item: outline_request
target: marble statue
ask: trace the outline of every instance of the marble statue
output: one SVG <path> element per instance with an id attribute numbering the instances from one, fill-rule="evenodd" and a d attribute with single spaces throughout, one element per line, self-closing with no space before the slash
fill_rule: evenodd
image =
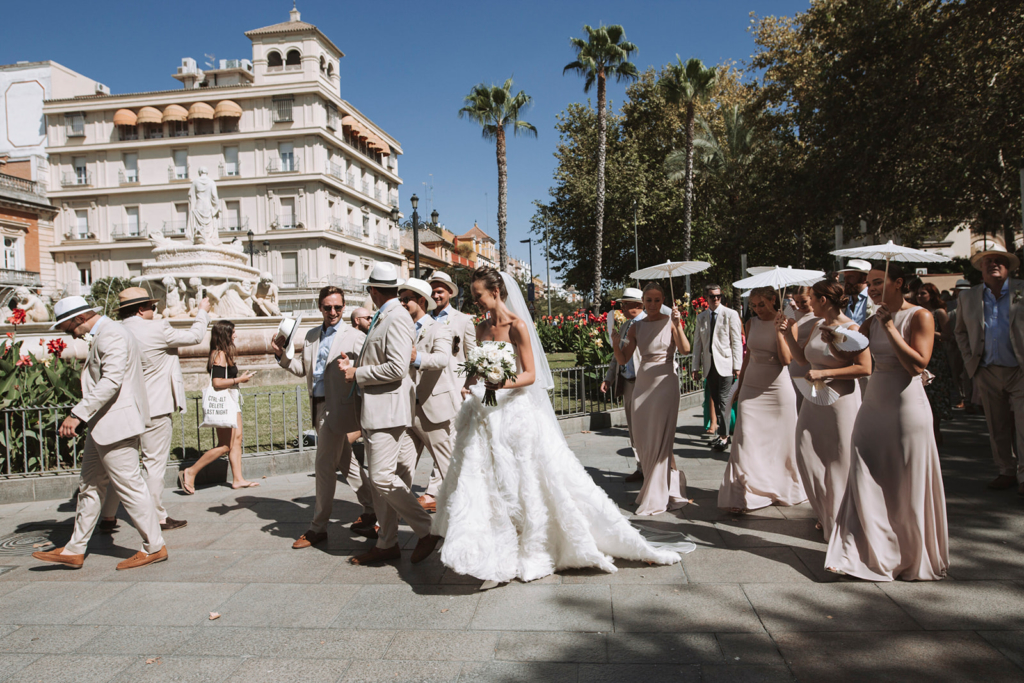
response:
<path id="1" fill-rule="evenodd" d="M 205 295 L 204 292 L 204 286 L 201 278 L 195 277 L 191 277 L 188 282 L 187 292 L 192 293 L 187 299 L 188 313 L 190 317 L 196 317 L 199 309 L 199 303 Z"/>
<path id="2" fill-rule="evenodd" d="M 278 316 L 282 315 L 280 307 L 278 303 L 278 288 L 273 282 L 272 275 L 268 272 L 263 272 L 257 285 L 254 295 L 256 311 L 258 315 L 269 316 Z"/>
<path id="3" fill-rule="evenodd" d="M 27 287 L 19 286 L 14 289 L 13 297 L 13 301 L 17 303 L 17 307 L 26 311 L 26 322 L 46 322 L 50 320 L 50 314 L 46 304 L 42 297 L 32 292 Z"/>
<path id="4" fill-rule="evenodd" d="M 221 317 L 230 318 L 255 317 L 256 313 L 253 308 L 252 295 L 255 288 L 252 282 L 226 281 L 218 284 L 207 286 L 205 292 L 217 314 Z"/>
<path id="5" fill-rule="evenodd" d="M 194 244 L 221 245 L 218 233 L 220 210 L 216 184 L 209 176 L 206 167 L 200 167 L 197 178 L 193 182 L 188 193 L 188 212 L 186 230 L 186 236 Z"/>
<path id="6" fill-rule="evenodd" d="M 161 281 L 166 291 L 166 304 L 161 316 L 165 318 L 185 317 L 187 314 L 187 310 L 181 299 L 181 295 L 185 290 L 184 284 L 179 282 L 172 276 L 166 276 Z"/>

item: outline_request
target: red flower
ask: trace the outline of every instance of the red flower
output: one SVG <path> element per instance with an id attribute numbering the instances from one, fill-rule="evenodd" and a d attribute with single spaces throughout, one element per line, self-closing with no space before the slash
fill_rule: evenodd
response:
<path id="1" fill-rule="evenodd" d="M 24 324 L 26 320 L 26 310 L 16 308 L 12 310 L 12 315 L 7 318 L 7 323 L 17 326 L 17 325 Z"/>
<path id="2" fill-rule="evenodd" d="M 22 355 L 15 365 L 18 367 L 31 367 L 33 364 L 30 355 Z"/>
<path id="3" fill-rule="evenodd" d="M 616 301 L 615 300 L 611 300 L 610 303 L 611 306 L 615 306 L 616 305 Z"/>
<path id="4" fill-rule="evenodd" d="M 63 352 L 67 347 L 67 344 L 60 338 L 53 338 L 46 345 L 49 352 L 56 357 L 60 358 Z"/>

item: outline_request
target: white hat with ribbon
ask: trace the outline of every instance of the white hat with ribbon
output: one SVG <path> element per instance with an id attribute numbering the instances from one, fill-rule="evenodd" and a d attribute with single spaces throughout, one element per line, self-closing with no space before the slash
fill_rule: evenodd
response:
<path id="1" fill-rule="evenodd" d="M 49 329 L 54 330 L 61 324 L 87 311 L 100 312 L 103 308 L 90 306 L 84 297 L 75 295 L 63 298 L 58 301 L 54 307 L 55 321 Z"/>
<path id="2" fill-rule="evenodd" d="M 294 359 L 294 339 L 300 327 L 302 317 L 300 314 L 297 318 L 293 319 L 287 316 L 283 317 L 279 325 L 275 338 L 284 337 L 286 341 L 283 346 L 284 352 L 284 356 L 289 360 Z"/>
<path id="3" fill-rule="evenodd" d="M 360 283 L 364 285 L 387 289 L 388 288 L 395 289 L 404 282 L 399 277 L 398 269 L 394 264 L 386 262 L 379 262 L 374 265 L 369 277 Z"/>
<path id="4" fill-rule="evenodd" d="M 429 279 L 429 284 L 439 283 L 448 289 L 452 296 L 457 297 L 459 293 L 459 287 L 454 283 L 449 275 L 442 271 L 435 271 Z"/>
<path id="5" fill-rule="evenodd" d="M 398 287 L 400 292 L 404 290 L 410 291 L 423 298 L 427 301 L 427 313 L 436 309 L 436 304 L 431 297 L 432 290 L 427 281 L 415 278 L 410 278 Z"/>

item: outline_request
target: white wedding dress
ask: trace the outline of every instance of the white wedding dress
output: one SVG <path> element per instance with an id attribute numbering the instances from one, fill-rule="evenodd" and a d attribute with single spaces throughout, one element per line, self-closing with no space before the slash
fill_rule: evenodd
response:
<path id="1" fill-rule="evenodd" d="M 566 443 L 546 391 L 551 376 L 529 315 L 520 315 L 513 300 L 505 304 L 530 325 L 536 353 L 538 382 L 528 387 L 497 391 L 497 407 L 483 405 L 484 386 L 475 385 L 456 418 L 456 441 L 450 466 L 439 493 L 432 533 L 445 537 L 440 553 L 442 563 L 458 573 L 497 583 L 536 580 L 562 569 L 594 567 L 614 573 L 613 557 L 664 564 L 678 563 L 681 554 L 697 547 L 676 533 L 670 542 L 648 541 L 592 479 Z M 516 284 L 509 285 L 509 299 L 521 298 Z"/>

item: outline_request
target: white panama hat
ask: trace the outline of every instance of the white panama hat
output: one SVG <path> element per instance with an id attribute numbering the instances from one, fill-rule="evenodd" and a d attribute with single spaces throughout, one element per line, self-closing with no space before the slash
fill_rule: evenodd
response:
<path id="1" fill-rule="evenodd" d="M 459 287 L 454 283 L 449 275 L 442 271 L 435 271 L 428 280 L 429 284 L 440 283 L 447 288 L 453 297 L 457 297 L 459 293 Z"/>
<path id="2" fill-rule="evenodd" d="M 623 290 L 623 295 L 617 300 L 621 302 L 626 302 L 643 303 L 643 292 L 637 288 L 628 287 Z"/>
<path id="3" fill-rule="evenodd" d="M 275 339 L 282 336 L 286 339 L 284 346 L 284 356 L 289 360 L 294 359 L 294 338 L 298 331 L 303 317 L 300 315 L 293 319 L 286 316 L 281 319 Z"/>
<path id="4" fill-rule="evenodd" d="M 398 276 L 398 270 L 395 265 L 387 262 L 379 262 L 374 265 L 369 277 L 361 282 L 363 285 L 381 288 L 388 288 L 395 289 L 404 282 Z"/>
<path id="5" fill-rule="evenodd" d="M 58 301 L 54 307 L 54 313 L 56 321 L 51 325 L 50 329 L 55 330 L 61 324 L 87 311 L 100 312 L 103 308 L 90 306 L 84 297 L 75 295 L 63 298 Z"/>
<path id="6" fill-rule="evenodd" d="M 436 304 L 431 297 L 432 290 L 427 281 L 415 278 L 410 278 L 398 287 L 399 291 L 408 290 L 427 300 L 427 312 L 431 312 L 435 310 Z"/>

